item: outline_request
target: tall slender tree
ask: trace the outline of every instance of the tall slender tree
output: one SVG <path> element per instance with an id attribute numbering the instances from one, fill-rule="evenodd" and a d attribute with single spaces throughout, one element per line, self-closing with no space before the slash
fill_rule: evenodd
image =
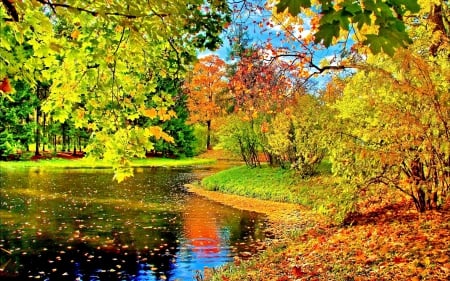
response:
<path id="1" fill-rule="evenodd" d="M 227 92 L 226 69 L 226 63 L 216 55 L 210 55 L 200 59 L 195 65 L 187 79 L 184 86 L 188 97 L 187 104 L 189 111 L 189 118 L 190 122 L 205 122 L 207 127 L 207 136 L 206 145 L 208 150 L 212 149 L 211 140 L 211 126 L 213 121 L 221 112 L 218 102 L 219 97 Z"/>

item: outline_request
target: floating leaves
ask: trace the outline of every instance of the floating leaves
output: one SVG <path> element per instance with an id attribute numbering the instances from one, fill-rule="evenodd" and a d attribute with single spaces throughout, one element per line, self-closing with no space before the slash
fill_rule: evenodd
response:
<path id="1" fill-rule="evenodd" d="M 1 273 L 42 280 L 142 280 L 163 280 L 172 276 L 185 280 L 191 279 L 193 273 L 182 268 L 213 266 L 232 260 L 233 256 L 248 256 L 266 247 L 260 229 L 265 226 L 259 223 L 257 217 L 195 197 L 188 205 L 185 191 L 181 186 L 193 178 L 188 169 L 143 169 L 135 177 L 120 184 L 111 181 L 111 174 L 100 170 L 85 172 L 80 170 L 52 172 L 15 172 L 1 175 L 0 190 L 0 221 L 3 235 L 0 239 L 0 265 Z M 213 243 L 208 239 L 208 233 L 216 233 Z M 204 205 L 201 209 L 196 210 L 199 205 Z"/>

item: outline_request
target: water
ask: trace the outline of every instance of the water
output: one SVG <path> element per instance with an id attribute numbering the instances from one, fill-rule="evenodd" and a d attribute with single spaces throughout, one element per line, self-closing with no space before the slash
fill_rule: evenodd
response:
<path id="1" fill-rule="evenodd" d="M 0 279 L 5 280 L 131 280 L 135 281 L 170 280 L 193 280 L 196 273 L 207 267 L 216 267 L 232 260 L 235 255 L 256 251 L 260 240 L 264 240 L 264 217 L 258 214 L 237 210 L 185 192 L 183 185 L 195 179 L 197 172 L 187 168 L 138 168 L 133 179 L 118 184 L 112 181 L 112 175 L 109 170 L 95 169 L 73 169 L 49 171 L 31 168 L 11 171 L 6 169 L 0 172 Z"/>

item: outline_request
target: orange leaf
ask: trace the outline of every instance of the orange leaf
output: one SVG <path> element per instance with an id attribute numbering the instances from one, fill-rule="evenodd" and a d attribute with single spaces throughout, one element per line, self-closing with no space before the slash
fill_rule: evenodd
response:
<path id="1" fill-rule="evenodd" d="M 395 256 L 393 260 L 394 262 L 395 263 L 402 263 L 406 262 L 406 259 L 405 258 L 396 256 L 396 258 Z"/>
<path id="2" fill-rule="evenodd" d="M 449 259 L 449 257 L 445 255 L 441 256 L 440 258 L 436 259 L 437 262 L 442 263 L 446 263 Z"/>
<path id="3" fill-rule="evenodd" d="M 148 117 L 152 119 L 156 117 L 157 115 L 157 111 L 153 108 L 149 109 L 146 109 L 144 112 L 144 116 Z"/>
<path id="4" fill-rule="evenodd" d="M 80 31 L 76 29 L 71 33 L 71 37 L 74 39 L 77 39 L 79 37 L 80 33 Z"/>
<path id="5" fill-rule="evenodd" d="M 292 268 L 292 272 L 295 277 L 301 277 L 305 275 L 306 273 L 302 271 L 302 270 L 299 266 L 295 266 Z"/>
<path id="6" fill-rule="evenodd" d="M 8 78 L 6 76 L 1 83 L 0 86 L 0 91 L 3 91 L 4 93 L 8 93 L 12 91 L 12 87 L 11 86 Z"/>

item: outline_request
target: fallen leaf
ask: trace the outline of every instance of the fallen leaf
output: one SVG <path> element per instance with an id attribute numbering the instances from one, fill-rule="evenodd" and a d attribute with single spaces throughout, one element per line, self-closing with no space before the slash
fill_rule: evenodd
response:
<path id="1" fill-rule="evenodd" d="M 292 270 L 293 275 L 296 277 L 301 277 L 305 275 L 306 273 L 302 271 L 301 267 L 297 266 L 294 266 Z"/>

